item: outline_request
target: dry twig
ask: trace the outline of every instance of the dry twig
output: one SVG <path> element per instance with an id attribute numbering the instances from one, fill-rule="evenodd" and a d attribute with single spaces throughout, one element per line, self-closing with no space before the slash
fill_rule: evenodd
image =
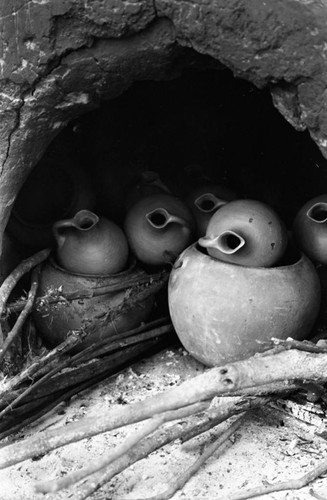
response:
<path id="1" fill-rule="evenodd" d="M 61 489 L 66 488 L 92 474 L 106 467 L 119 458 L 124 454 L 128 453 L 137 443 L 150 434 L 151 434 L 163 424 L 169 421 L 187 417 L 193 414 L 206 410 L 209 406 L 211 402 L 201 402 L 178 410 L 162 413 L 151 418 L 142 428 L 137 431 L 134 431 L 122 444 L 117 446 L 106 458 L 95 461 L 92 464 L 85 468 L 74 472 L 64 477 L 57 480 L 44 482 L 36 484 L 36 491 L 38 492 L 45 493 L 59 491 Z"/>
<path id="2" fill-rule="evenodd" d="M 4 312 L 7 301 L 11 293 L 23 275 L 42 262 L 50 255 L 51 249 L 45 249 L 24 260 L 13 270 L 9 276 L 5 279 L 0 288 L 0 319 Z M 0 354 L 4 340 L 0 321 Z"/>
<path id="3" fill-rule="evenodd" d="M 181 439 L 183 443 L 207 431 L 236 414 L 267 403 L 270 398 L 231 398 L 232 400 L 210 408 L 206 411 L 201 416 L 197 414 L 164 428 L 160 429 L 139 443 L 127 453 L 121 457 L 104 469 L 90 476 L 88 480 L 79 485 L 75 485 L 74 490 L 74 500 L 84 500 L 107 483 L 115 476 L 136 462 L 146 457 L 153 452 L 160 448 L 177 439 Z"/>
<path id="4" fill-rule="evenodd" d="M 194 476 L 206 461 L 216 452 L 222 453 L 226 442 L 244 422 L 246 414 L 244 414 L 235 420 L 228 429 L 223 432 L 212 444 L 208 446 L 200 457 L 170 485 L 167 490 L 161 493 L 148 498 L 145 500 L 169 500 L 178 490 L 182 489 L 192 476 Z"/>
<path id="5" fill-rule="evenodd" d="M 6 338 L 0 351 L 0 363 L 3 361 L 4 357 L 10 346 L 14 341 L 20 332 L 23 326 L 26 319 L 30 313 L 34 303 L 38 287 L 39 281 L 40 268 L 37 266 L 32 273 L 31 282 L 31 286 L 26 303 L 24 308 L 21 312 L 14 325 L 12 329 L 8 334 Z"/>
<path id="6" fill-rule="evenodd" d="M 302 488 L 309 484 L 313 481 L 318 478 L 327 471 L 327 461 L 325 458 L 318 466 L 297 479 L 292 479 L 285 481 L 278 482 L 274 484 L 268 484 L 229 495 L 223 499 L 220 496 L 220 500 L 242 500 L 256 497 L 279 491 L 292 490 L 297 490 Z"/>
<path id="7" fill-rule="evenodd" d="M 48 306 L 63 301 L 70 301 L 91 298 L 132 288 L 148 284 L 154 284 L 157 282 L 164 284 L 168 280 L 169 274 L 167 271 L 163 271 L 155 274 L 151 274 L 144 276 L 138 276 L 128 279 L 123 280 L 122 282 L 94 288 L 90 289 L 81 289 L 70 292 L 63 293 L 62 291 L 56 295 L 38 297 L 35 302 L 35 308 L 39 307 L 45 300 Z M 24 308 L 26 303 L 26 299 L 21 299 L 7 305 L 6 310 L 7 313 L 18 312 Z"/>

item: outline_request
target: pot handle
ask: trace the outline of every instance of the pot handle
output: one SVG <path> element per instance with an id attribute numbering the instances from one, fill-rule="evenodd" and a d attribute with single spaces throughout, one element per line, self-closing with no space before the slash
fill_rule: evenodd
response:
<path id="1" fill-rule="evenodd" d="M 235 254 L 237 252 L 245 245 L 246 241 L 242 236 L 235 232 L 231 230 L 225 230 L 220 235 L 213 237 L 206 236 L 202 237 L 198 240 L 199 245 L 205 248 L 212 248 L 218 250 L 223 253 L 227 255 Z"/>

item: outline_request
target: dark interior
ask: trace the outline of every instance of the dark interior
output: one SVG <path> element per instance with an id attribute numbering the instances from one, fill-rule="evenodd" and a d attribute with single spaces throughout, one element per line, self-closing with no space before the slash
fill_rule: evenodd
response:
<path id="1" fill-rule="evenodd" d="M 95 211 L 121 224 L 126 210 L 126 200 L 141 171 L 157 171 L 162 181 L 174 194 L 183 197 L 204 178 L 209 179 L 214 183 L 223 184 L 235 191 L 239 197 L 252 198 L 266 202 L 276 209 L 289 228 L 297 211 L 305 201 L 324 192 L 327 178 L 327 162 L 307 132 L 298 132 L 286 120 L 273 105 L 269 91 L 257 89 L 247 81 L 235 78 L 228 69 L 200 71 L 186 70 L 178 79 L 167 81 L 143 81 L 135 83 L 129 90 L 114 100 L 103 102 L 99 109 L 83 115 L 68 125 L 49 146 L 45 158 L 58 165 L 62 162 L 69 163 L 88 172 L 95 191 L 96 201 Z M 27 202 L 19 195 L 16 206 Z M 55 216 L 59 218 L 58 209 L 55 205 Z M 67 197 L 63 192 L 62 202 Z M 43 220 L 41 213 L 38 223 Z"/>

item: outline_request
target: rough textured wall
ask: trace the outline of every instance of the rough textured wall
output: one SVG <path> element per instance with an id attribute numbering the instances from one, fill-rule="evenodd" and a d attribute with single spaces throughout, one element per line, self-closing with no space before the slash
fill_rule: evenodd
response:
<path id="1" fill-rule="evenodd" d="M 190 48 L 200 54 L 210 55 L 231 69 L 235 75 L 250 80 L 257 86 L 270 88 L 275 104 L 288 120 L 299 130 L 308 129 L 323 153 L 327 158 L 327 109 L 326 100 L 327 66 L 326 60 L 327 42 L 327 8 L 324 3 L 307 0 L 191 0 L 91 0 L 2 0 L 0 7 L 0 237 L 4 228 L 17 192 L 31 169 L 41 156 L 49 143 L 68 121 L 82 113 L 97 106 L 100 100 L 117 96 L 135 80 L 171 78 L 184 65 L 191 64 Z"/>

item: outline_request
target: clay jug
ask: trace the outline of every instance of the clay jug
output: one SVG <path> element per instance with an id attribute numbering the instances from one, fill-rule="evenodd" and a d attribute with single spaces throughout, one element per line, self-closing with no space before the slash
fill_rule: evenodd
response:
<path id="1" fill-rule="evenodd" d="M 80 210 L 73 218 L 64 220 L 58 221 L 53 225 L 54 236 L 57 243 L 56 260 L 64 269 L 76 273 L 92 275 L 111 274 L 117 273 L 123 270 L 126 265 L 128 257 L 128 244 L 125 236 L 121 228 L 117 225 L 104 217 L 99 217 L 91 211 L 85 210 Z"/>
<path id="2" fill-rule="evenodd" d="M 242 265 L 260 267 L 270 267 L 277 263 L 283 255 L 288 242 L 288 236 L 286 228 L 279 217 L 272 208 L 261 202 L 254 200 L 238 200 L 230 202 L 219 209 L 211 218 L 207 228 L 206 236 L 199 239 L 200 246 L 207 249 L 209 255 L 223 261 Z"/>
<path id="3" fill-rule="evenodd" d="M 183 250 L 193 241 L 194 226 L 193 217 L 187 206 L 179 199 L 171 195 L 165 193 L 161 193 L 146 197 L 140 200 L 131 207 L 127 213 L 124 225 L 126 235 L 131 249 L 134 254 L 141 262 L 151 265 L 164 265 L 173 262 L 182 250 Z"/>
<path id="4" fill-rule="evenodd" d="M 293 227 L 293 235 L 298 245 L 312 260 L 322 264 L 327 264 L 327 194 L 318 196 L 305 203 L 298 212 L 294 220 Z"/>
<path id="5" fill-rule="evenodd" d="M 202 248 L 195 244 L 190 246 L 179 256 L 170 274 L 168 293 L 170 315 L 176 332 L 184 347 L 198 360 L 209 366 L 220 365 L 249 357 L 264 349 L 273 337 L 284 339 L 290 337 L 300 340 L 308 338 L 318 314 L 320 305 L 320 286 L 319 279 L 313 264 L 307 257 L 296 249 L 288 249 L 283 259 L 283 265 L 269 268 L 240 266 L 215 259 L 206 254 Z"/>
<path id="6" fill-rule="evenodd" d="M 165 192 L 170 194 L 170 191 L 166 185 L 162 181 L 159 175 L 156 171 L 152 171 L 144 171 L 140 173 L 139 179 L 129 192 L 127 196 L 126 207 L 127 210 L 139 200 L 146 197 L 151 195 Z"/>
<path id="7" fill-rule="evenodd" d="M 186 201 L 194 216 L 196 224 L 198 237 L 201 237 L 205 235 L 208 224 L 212 216 L 217 210 L 230 201 L 237 199 L 237 195 L 227 187 L 220 185 L 216 185 L 207 183 L 190 191 L 186 199 Z"/>

